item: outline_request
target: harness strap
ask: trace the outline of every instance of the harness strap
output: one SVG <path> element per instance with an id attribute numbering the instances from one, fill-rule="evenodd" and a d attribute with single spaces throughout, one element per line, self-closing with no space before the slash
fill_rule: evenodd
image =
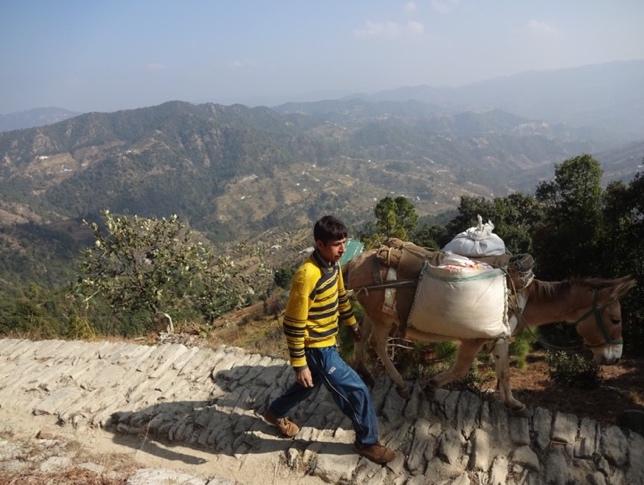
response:
<path id="1" fill-rule="evenodd" d="M 608 300 L 604 305 L 597 305 L 597 301 L 598 295 L 597 288 L 593 288 L 593 300 L 591 309 L 586 312 L 571 324 L 575 325 L 582 321 L 590 315 L 593 314 L 595 318 L 595 322 L 603 336 L 605 341 L 603 343 L 595 345 L 585 345 L 590 348 L 599 347 L 604 345 L 621 344 L 623 343 L 623 339 L 612 339 L 608 333 L 602 317 L 602 312 L 609 304 L 614 302 L 615 299 Z"/>
<path id="2" fill-rule="evenodd" d="M 391 256 L 393 248 L 391 247 L 389 247 L 387 251 L 387 255 L 386 264 L 388 267 L 392 267 Z"/>

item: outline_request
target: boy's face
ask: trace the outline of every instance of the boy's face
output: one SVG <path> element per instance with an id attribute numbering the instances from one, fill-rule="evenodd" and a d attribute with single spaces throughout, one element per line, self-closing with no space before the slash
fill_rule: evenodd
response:
<path id="1" fill-rule="evenodd" d="M 320 240 L 316 240 L 316 246 L 321 256 L 328 262 L 333 263 L 338 262 L 345 250 L 346 244 L 346 238 L 343 239 L 332 241 L 327 244 Z"/>

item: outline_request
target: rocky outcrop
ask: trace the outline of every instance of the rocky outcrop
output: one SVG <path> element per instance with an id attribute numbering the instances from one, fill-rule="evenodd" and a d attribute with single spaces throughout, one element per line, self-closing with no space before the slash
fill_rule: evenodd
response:
<path id="1" fill-rule="evenodd" d="M 295 440 L 280 439 L 258 414 L 293 381 L 293 372 L 285 361 L 224 346 L 214 349 L 190 347 L 179 344 L 148 346 L 114 342 L 38 341 L 0 339 L 0 402 L 37 415 L 50 415 L 65 426 L 102 426 L 118 434 L 138 434 L 143 438 L 183 444 L 238 458 L 240 466 L 260 466 L 278 453 L 294 475 L 312 474 L 333 483 L 615 483 L 644 484 L 644 438 L 633 431 L 539 408 L 532 409 L 524 416 L 511 416 L 501 404 L 469 392 L 438 390 L 429 396 L 416 385 L 409 400 L 401 399 L 388 379 L 379 379 L 372 391 L 381 424 L 381 441 L 399 451 L 399 458 L 383 468 L 356 455 L 352 449 L 353 433 L 349 420 L 341 414 L 324 388 L 320 388 L 294 412 L 293 418 L 303 426 Z"/>

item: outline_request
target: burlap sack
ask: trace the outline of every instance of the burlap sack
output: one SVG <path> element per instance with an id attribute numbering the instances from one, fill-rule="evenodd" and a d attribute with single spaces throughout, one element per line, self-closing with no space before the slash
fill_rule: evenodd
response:
<path id="1" fill-rule="evenodd" d="M 505 245 L 502 239 L 497 235 L 493 233 L 494 226 L 491 220 L 484 224 L 481 216 L 477 215 L 478 222 L 477 226 L 471 227 L 455 236 L 451 241 L 442 248 L 443 250 L 470 257 L 495 256 L 500 256 L 506 253 Z"/>
<path id="2" fill-rule="evenodd" d="M 506 277 L 502 270 L 479 265 L 472 267 L 436 266 L 426 263 L 422 268 L 413 303 L 408 320 L 408 325 L 423 332 L 458 338 L 496 338 L 509 336 L 511 331 L 508 323 L 507 312 L 507 298 Z"/>

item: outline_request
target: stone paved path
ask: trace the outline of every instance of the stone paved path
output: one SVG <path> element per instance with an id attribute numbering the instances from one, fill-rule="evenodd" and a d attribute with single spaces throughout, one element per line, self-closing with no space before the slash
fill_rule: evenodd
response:
<path id="1" fill-rule="evenodd" d="M 458 484 L 537 484 L 541 483 L 644 484 L 644 438 L 637 433 L 541 408 L 530 409 L 525 416 L 511 416 L 498 402 L 467 392 L 437 390 L 430 398 L 416 386 L 410 400 L 400 398 L 387 378 L 380 379 L 372 390 L 381 426 L 382 442 L 399 451 L 399 458 L 384 468 L 357 456 L 352 450 L 353 434 L 349 421 L 340 413 L 324 388 L 320 388 L 293 416 L 303 427 L 295 440 L 281 440 L 257 414 L 292 382 L 293 372 L 283 360 L 247 353 L 238 348 L 222 347 L 213 350 L 174 344 L 147 346 L 116 342 L 44 341 L 0 339 L 0 402 L 33 415 L 49 416 L 61 425 L 79 428 L 84 426 L 103 427 L 118 436 L 135 435 L 147 440 L 179 444 L 237 460 L 241 469 L 263 470 L 279 456 L 294 478 L 313 475 L 330 482 L 385 484 L 453 483 Z"/>

